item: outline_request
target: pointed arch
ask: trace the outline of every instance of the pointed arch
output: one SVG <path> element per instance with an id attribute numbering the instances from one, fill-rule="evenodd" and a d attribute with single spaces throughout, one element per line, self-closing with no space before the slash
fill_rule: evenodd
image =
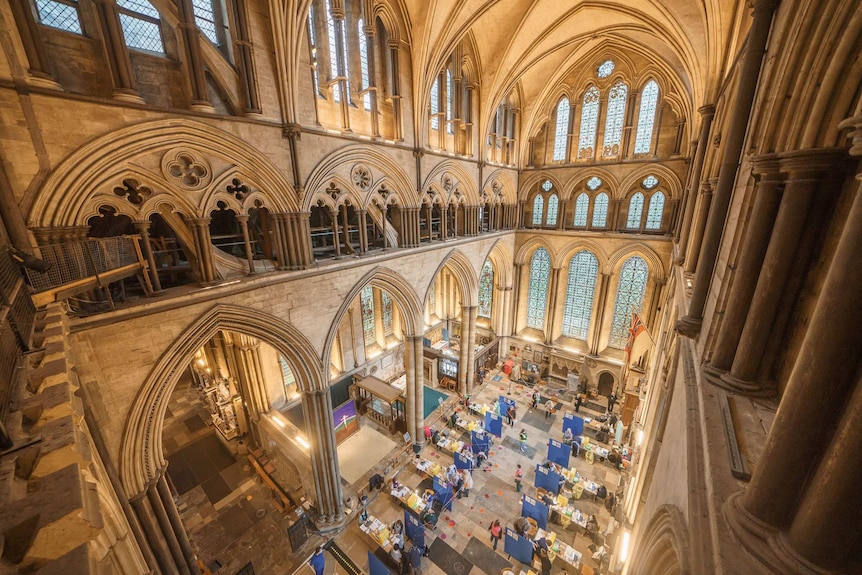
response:
<path id="1" fill-rule="evenodd" d="M 476 206 L 480 204 L 480 199 L 475 180 L 477 179 L 467 171 L 461 163 L 451 160 L 444 160 L 431 169 L 426 177 L 421 189 L 426 190 L 431 186 L 432 182 L 438 181 L 442 181 L 446 175 L 454 179 L 448 192 L 450 202 L 452 197 L 458 190 L 466 199 L 466 204 Z M 443 185 L 444 191 L 447 187 Z"/>
<path id="2" fill-rule="evenodd" d="M 423 301 L 428 298 L 428 293 L 433 287 L 435 280 L 445 266 L 451 271 L 458 281 L 461 292 L 461 297 L 462 305 L 470 307 L 478 305 L 478 281 L 479 272 L 465 255 L 457 249 L 453 249 L 439 264 L 431 280 L 430 284 L 426 289 L 425 297 Z"/>

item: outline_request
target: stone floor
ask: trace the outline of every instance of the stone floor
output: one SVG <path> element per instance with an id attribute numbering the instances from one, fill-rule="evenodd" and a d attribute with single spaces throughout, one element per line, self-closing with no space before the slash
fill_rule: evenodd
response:
<path id="1" fill-rule="evenodd" d="M 234 575 L 250 561 L 258 574 L 311 573 L 310 567 L 302 567 L 314 548 L 332 537 L 360 568 L 368 572 L 367 552 L 377 548 L 359 528 L 355 508 L 344 528 L 325 537 L 313 533 L 300 551 L 292 554 L 285 530 L 285 518 L 269 502 L 269 492 L 257 479 L 245 457 L 245 446 L 235 441 L 230 443 L 233 454 L 219 441 L 212 426 L 206 424 L 207 415 L 191 384 L 180 384 L 173 395 L 165 425 L 164 440 L 172 484 L 178 496 L 178 506 L 194 548 L 215 574 Z M 488 525 L 495 518 L 509 527 L 520 514 L 520 494 L 515 492 L 513 476 L 517 463 L 524 469 L 524 492 L 534 495 L 535 464 L 545 463 L 548 438 L 562 439 L 562 414 L 572 410 L 570 391 L 557 390 L 562 409 L 545 419 L 542 408 L 529 412 L 531 387 L 509 384 L 508 377 L 494 370 L 489 375 L 484 386 L 473 395 L 474 402 L 491 404 L 499 395 L 506 395 L 510 389 L 517 404 L 518 420 L 513 428 L 504 424 L 502 441 L 495 439 L 490 458 L 491 470 L 474 473 L 474 488 L 468 498 L 454 499 L 452 511 L 442 513 L 436 531 L 426 531 L 426 543 L 430 546 L 439 538 L 459 554 L 475 557 L 478 550 L 485 558 L 484 565 L 473 565 L 470 575 L 499 575 L 499 562 L 487 561 L 490 548 Z M 399 446 L 352 485 L 345 485 L 345 494 L 356 506 L 357 495 L 367 488 L 369 476 L 380 473 L 415 489 L 423 479 L 409 463 L 413 456 L 411 449 Z M 611 493 L 619 483 L 619 472 L 606 463 L 588 464 L 582 456 L 571 463 L 585 477 L 605 484 Z M 386 490 L 370 494 L 369 513 L 388 523 L 403 517 L 403 510 Z M 549 523 L 549 529 L 584 554 L 586 565 L 597 567 L 587 548 L 591 541 L 583 535 Z M 575 504 L 585 514 L 595 514 L 603 531 L 610 516 L 601 502 L 593 502 L 586 494 Z M 454 395 L 425 421 L 437 429 L 457 405 Z M 447 465 L 453 463 L 451 454 L 428 445 L 421 455 Z M 518 451 L 517 435 L 523 427 L 528 433 L 529 454 Z M 447 573 L 426 557 L 423 561 L 423 575 Z M 551 573 L 576 572 L 558 558 Z M 343 571 L 327 553 L 327 573 Z M 502 541 L 496 551 L 501 561 L 506 562 Z M 540 393 L 553 395 L 553 386 L 539 387 Z M 582 407 L 580 415 L 596 415 Z M 512 559 L 516 572 L 521 565 Z M 479 543 L 486 545 L 488 549 L 476 548 Z"/>

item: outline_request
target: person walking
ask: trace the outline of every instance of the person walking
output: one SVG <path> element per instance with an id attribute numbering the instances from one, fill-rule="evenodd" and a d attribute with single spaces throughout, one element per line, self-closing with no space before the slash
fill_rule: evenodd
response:
<path id="1" fill-rule="evenodd" d="M 471 471 L 467 469 L 462 470 L 463 484 L 462 489 L 465 497 L 469 497 L 470 491 L 473 488 L 474 484 Z"/>
<path id="2" fill-rule="evenodd" d="M 522 428 L 519 435 L 520 445 L 520 451 L 522 452 L 526 452 L 526 446 L 528 437 L 527 436 L 527 432 Z"/>
<path id="3" fill-rule="evenodd" d="M 506 413 L 508 420 L 509 425 L 513 428 L 516 416 L 516 410 L 514 404 L 510 404 L 507 409 Z"/>
<path id="4" fill-rule="evenodd" d="M 325 563 L 325 559 L 323 553 L 323 546 L 318 546 L 314 553 L 309 561 L 309 565 L 314 569 L 316 575 L 323 575 L 324 571 Z"/>
<path id="5" fill-rule="evenodd" d="M 500 541 L 502 533 L 502 528 L 501 524 L 499 520 L 494 520 L 489 527 L 489 530 L 491 534 L 491 541 L 493 545 L 493 550 L 496 551 L 499 540 Z"/>
<path id="6" fill-rule="evenodd" d="M 547 420 L 548 416 L 555 411 L 555 409 L 551 400 L 547 399 L 544 404 L 545 416 L 545 420 Z"/>
<path id="7" fill-rule="evenodd" d="M 522 484 L 523 472 L 520 464 L 518 464 L 514 475 L 515 480 L 516 492 L 520 492 L 522 488 Z"/>
<path id="8" fill-rule="evenodd" d="M 537 407 L 540 397 L 538 390 L 534 390 L 532 394 L 531 409 L 535 409 Z"/>

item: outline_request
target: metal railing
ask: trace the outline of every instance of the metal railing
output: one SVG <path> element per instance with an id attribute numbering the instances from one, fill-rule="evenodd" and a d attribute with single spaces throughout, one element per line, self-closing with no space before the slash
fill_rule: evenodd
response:
<path id="1" fill-rule="evenodd" d="M 106 238 L 96 238 L 38 247 L 39 257 L 51 266 L 45 273 L 29 269 L 26 271 L 29 282 L 35 292 L 39 293 L 101 275 L 113 270 L 140 263 L 139 254 L 136 243 L 137 235 Z"/>

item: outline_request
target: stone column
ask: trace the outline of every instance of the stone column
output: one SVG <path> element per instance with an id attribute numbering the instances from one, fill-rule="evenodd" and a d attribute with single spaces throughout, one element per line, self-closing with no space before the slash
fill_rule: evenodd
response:
<path id="1" fill-rule="evenodd" d="M 689 186 L 686 192 L 685 204 L 682 222 L 679 227 L 679 254 L 684 260 L 690 236 L 692 223 L 698 191 L 697 189 L 701 181 L 703 168 L 709 143 L 711 125 L 715 112 L 715 107 L 710 103 L 698 109 L 701 117 L 701 125 L 694 159 L 690 173 Z"/>
<path id="2" fill-rule="evenodd" d="M 50 65 L 40 35 L 38 26 L 29 0 L 10 0 L 10 5 L 28 62 L 28 72 L 33 76 L 27 80 L 35 80 L 31 83 L 55 89 L 62 89 L 56 82 L 50 71 Z"/>
<path id="3" fill-rule="evenodd" d="M 249 272 L 248 270 L 249 275 L 255 275 L 254 262 L 254 254 L 251 247 L 248 225 L 249 217 L 247 214 L 241 214 L 236 217 L 240 225 L 240 226 L 244 244 L 244 249 L 246 254 Z"/>
<path id="4" fill-rule="evenodd" d="M 233 0 L 236 25 L 233 30 L 235 35 L 234 45 L 237 58 L 237 65 L 240 77 L 245 102 L 244 113 L 248 115 L 257 115 L 261 114 L 253 53 L 253 48 L 250 37 L 245 0 Z"/>
<path id="5" fill-rule="evenodd" d="M 337 222 L 338 212 L 334 209 L 330 209 L 327 213 L 330 218 L 331 222 L 331 227 L 333 235 L 333 239 L 335 251 L 335 257 L 340 259 L 341 254 L 339 231 Z"/>
<path id="6" fill-rule="evenodd" d="M 344 44 L 345 34 L 344 30 L 345 22 L 345 12 L 343 7 L 339 6 L 330 6 L 330 14 L 334 22 L 337 65 L 338 77 L 333 79 L 338 84 L 341 94 L 340 105 L 342 128 L 343 132 L 351 132 L 349 113 L 351 99 L 350 86 L 347 80 L 348 69 L 347 71 L 346 52 L 347 48 Z"/>
<path id="7" fill-rule="evenodd" d="M 787 182 L 754 292 L 730 372 L 722 376 L 722 382 L 738 391 L 756 393 L 764 392 L 761 386 L 756 380 L 757 372 L 766 345 L 770 338 L 771 329 L 780 305 L 781 296 L 791 274 L 813 197 L 820 184 L 823 173 L 833 165 L 836 158 L 834 150 L 808 150 L 781 155 L 780 169 L 787 174 Z"/>
<path id="8" fill-rule="evenodd" d="M 770 528 L 779 530 L 789 525 L 796 510 L 797 518 L 791 531 L 791 538 L 805 554 L 819 559 L 831 550 L 832 542 L 820 549 L 823 539 L 837 530 L 849 528 L 846 534 L 836 536 L 837 550 L 844 553 L 847 535 L 858 539 L 858 532 L 850 527 L 859 523 L 858 508 L 848 500 L 839 499 L 844 491 L 858 489 L 859 465 L 858 451 L 850 451 L 860 438 L 858 426 L 848 430 L 854 440 L 846 442 L 847 425 L 859 421 L 859 370 L 858 334 L 862 311 L 858 299 L 849 295 L 862 293 L 862 176 L 857 176 L 860 182 L 810 320 L 750 486 L 734 510 L 741 512 L 743 526 L 756 533 Z M 829 518 L 818 529 L 804 533 L 812 543 L 801 542 L 802 530 L 812 525 L 819 515 Z M 836 475 L 826 483 L 815 481 L 838 469 L 848 474 Z M 840 420 L 834 438 L 836 416 Z M 820 470 L 811 469 L 819 460 Z M 852 516 L 847 524 L 842 520 Z"/>
<path id="9" fill-rule="evenodd" d="M 465 372 L 465 391 L 468 395 L 472 393 L 475 376 L 475 337 L 478 312 L 478 306 L 470 306 L 468 307 L 462 307 L 462 349 L 466 346 L 466 363 L 461 370 Z"/>
<path id="10" fill-rule="evenodd" d="M 735 267 L 731 289 L 728 295 L 721 325 L 710 363 L 706 371 L 707 379 L 714 382 L 716 374 L 720 374 L 730 369 L 736 352 L 769 242 L 770 235 L 780 203 L 783 177 L 780 173 L 777 158 L 771 155 L 756 159 L 753 164 L 753 171 L 758 178 L 753 193 L 754 197 L 744 241 L 739 250 L 738 260 Z"/>
<path id="11" fill-rule="evenodd" d="M 394 130 L 393 139 L 396 141 L 403 141 L 403 124 L 401 107 L 400 82 L 399 59 L 399 42 L 391 39 L 389 43 L 391 75 L 391 79 L 393 114 L 393 126 Z"/>
<path id="12" fill-rule="evenodd" d="M 368 72 L 369 84 L 367 88 L 370 102 L 370 110 L 371 132 L 372 136 L 376 138 L 380 136 L 378 119 L 378 93 L 376 85 L 376 63 L 374 42 L 376 31 L 374 23 L 374 18 L 369 17 L 363 30 L 364 38 L 359 39 L 360 42 L 364 41 L 366 45 L 366 54 L 368 54 Z"/>
<path id="13" fill-rule="evenodd" d="M 360 253 L 366 253 L 368 250 L 367 227 L 367 210 L 358 208 L 357 213 L 359 224 Z"/>
<path id="14" fill-rule="evenodd" d="M 416 413 L 416 395 L 417 390 L 416 373 L 414 366 L 417 361 L 421 361 L 421 356 L 417 359 L 411 336 L 407 336 L 404 341 L 405 349 L 404 361 L 405 363 L 406 387 L 406 411 L 407 429 L 415 443 L 420 438 L 416 434 L 416 430 L 418 429 Z M 424 431 L 422 435 L 424 438 Z"/>
<path id="15" fill-rule="evenodd" d="M 270 213 L 270 220 L 273 232 L 273 247 L 274 255 L 278 262 L 277 269 L 281 271 L 289 268 L 289 257 L 285 247 L 283 218 L 281 213 Z"/>
<path id="16" fill-rule="evenodd" d="M 698 266 L 691 298 L 687 315 L 678 320 L 676 330 L 687 337 L 694 337 L 700 330 L 703 314 L 723 231 L 748 125 L 751 109 L 759 79 L 762 62 L 775 8 L 779 0 L 752 0 L 753 20 L 747 37 L 746 50 L 738 77 L 737 89 L 734 97 L 729 130 L 725 142 L 725 148 L 715 193 L 709 215 L 698 260 Z"/>
<path id="17" fill-rule="evenodd" d="M 524 264 L 516 262 L 517 263 L 513 263 L 513 283 L 509 313 L 511 318 L 510 326 L 511 334 L 515 334 L 517 332 L 518 306 L 518 302 L 520 298 L 520 289 L 521 277 L 523 272 Z"/>
<path id="18" fill-rule="evenodd" d="M 458 387 L 459 393 L 463 395 L 467 393 L 467 368 L 469 348 L 467 341 L 469 337 L 469 320 L 470 306 L 461 306 L 461 328 L 459 354 Z"/>
<path id="19" fill-rule="evenodd" d="M 548 309 L 546 314 L 545 331 L 545 344 L 550 345 L 553 340 L 553 332 L 556 321 L 556 314 L 561 267 L 552 267 L 549 282 L 549 286 Z"/>
<path id="20" fill-rule="evenodd" d="M 137 94 L 135 78 L 132 68 L 130 57 L 120 25 L 119 14 L 119 8 L 113 0 L 98 0 L 99 17 L 103 33 L 107 58 L 111 73 L 114 88 L 113 98 L 119 101 L 134 103 L 144 103 L 143 99 Z"/>
<path id="21" fill-rule="evenodd" d="M 311 462 L 317 493 L 317 508 L 319 515 L 318 520 L 325 524 L 341 522 L 343 518 L 343 500 L 332 417 L 331 397 L 328 389 L 306 391 L 302 393 L 303 406 L 309 438 Z"/>
<path id="22" fill-rule="evenodd" d="M 696 271 L 700 249 L 702 244 L 703 235 L 709 214 L 713 196 L 713 190 L 716 179 L 705 182 L 701 182 L 700 187 L 699 198 L 697 202 L 697 214 L 692 224 L 685 257 L 684 271 L 687 273 L 692 273 Z"/>
<path id="23" fill-rule="evenodd" d="M 200 45 L 200 33 L 195 22 L 192 0 L 177 0 L 179 21 L 178 28 L 180 29 L 191 88 L 191 101 L 190 110 L 206 112 L 214 112 L 214 108 L 210 102 L 209 97 Z"/>
<path id="24" fill-rule="evenodd" d="M 237 369 L 237 374 L 241 387 L 243 400 L 253 423 L 254 435 L 257 436 L 256 425 L 259 421 L 261 415 L 269 410 L 269 401 L 267 396 L 260 356 L 260 342 L 255 338 L 240 333 L 239 339 L 234 346 L 234 351 Z"/>
<path id="25" fill-rule="evenodd" d="M 590 350 L 589 355 L 598 357 L 600 341 L 603 327 L 603 321 L 605 313 L 610 283 L 613 274 L 607 273 L 602 273 L 597 276 L 597 286 L 595 292 L 596 296 L 595 311 L 592 322 L 593 326 L 593 331 L 590 340 Z"/>
<path id="26" fill-rule="evenodd" d="M 147 491 L 147 498 L 150 505 L 154 512 L 160 531 L 161 536 L 166 542 L 172 557 L 176 568 L 170 572 L 178 572 L 183 575 L 191 575 L 180 545 L 172 526 L 169 518 L 155 484 L 151 485 Z"/>
<path id="27" fill-rule="evenodd" d="M 293 175 L 294 187 L 298 197 L 302 197 L 303 191 L 302 175 L 300 169 L 300 160 L 299 155 L 300 151 L 298 143 L 301 139 L 302 128 L 300 124 L 294 123 L 286 123 L 282 129 L 282 136 L 288 140 L 289 146 L 291 165 L 291 170 Z"/>
<path id="28" fill-rule="evenodd" d="M 418 358 L 413 364 L 416 387 L 415 400 L 416 420 L 417 427 L 413 441 L 421 447 L 425 446 L 424 427 L 424 382 L 423 359 L 423 350 L 422 335 L 409 337 L 408 340 L 412 340 L 414 352 L 414 358 Z"/>
<path id="29" fill-rule="evenodd" d="M 141 221 L 135 221 L 134 225 L 136 229 L 141 236 L 141 242 L 144 252 L 145 257 L 148 263 L 150 277 L 154 290 L 154 294 L 159 293 L 163 291 L 161 286 L 157 267 L 152 249 L 149 233 L 150 223 L 148 219 Z"/>
<path id="30" fill-rule="evenodd" d="M 448 239 L 448 211 L 449 207 L 448 204 L 441 204 L 441 240 L 445 240 Z"/>
<path id="31" fill-rule="evenodd" d="M 625 119 L 622 133 L 619 159 L 629 158 L 632 147 L 632 141 L 635 123 L 635 117 L 637 108 L 638 92 L 634 90 L 629 93 L 627 102 Z"/>
<path id="32" fill-rule="evenodd" d="M 154 555 L 159 568 L 163 574 L 173 573 L 177 570 L 170 552 L 167 548 L 165 538 L 160 534 L 151 510 L 147 504 L 146 499 L 146 491 L 138 496 L 130 499 L 130 503 L 137 517 L 142 529 L 146 540 Z"/>
<path id="33" fill-rule="evenodd" d="M 297 255 L 297 264 L 300 269 L 305 269 L 314 262 L 314 257 L 311 245 L 310 220 L 310 212 L 297 212 L 293 214 L 293 219 L 295 231 L 295 240 L 296 244 L 295 248 Z"/>
<path id="34" fill-rule="evenodd" d="M 174 533 L 176 534 L 177 540 L 185 560 L 185 564 L 189 571 L 193 575 L 200 575 L 200 570 L 197 564 L 195 553 L 193 551 L 166 479 L 163 473 L 157 483 L 156 488 Z"/>
<path id="35" fill-rule="evenodd" d="M 194 236 L 198 265 L 202 284 L 211 284 L 215 282 L 216 275 L 214 265 L 210 232 L 209 228 L 210 222 L 210 218 L 192 218 L 188 220 Z"/>
<path id="36" fill-rule="evenodd" d="M 517 228 L 524 228 L 524 213 L 526 201 L 522 199 L 518 199 L 518 207 L 516 215 L 516 220 L 515 224 Z"/>

